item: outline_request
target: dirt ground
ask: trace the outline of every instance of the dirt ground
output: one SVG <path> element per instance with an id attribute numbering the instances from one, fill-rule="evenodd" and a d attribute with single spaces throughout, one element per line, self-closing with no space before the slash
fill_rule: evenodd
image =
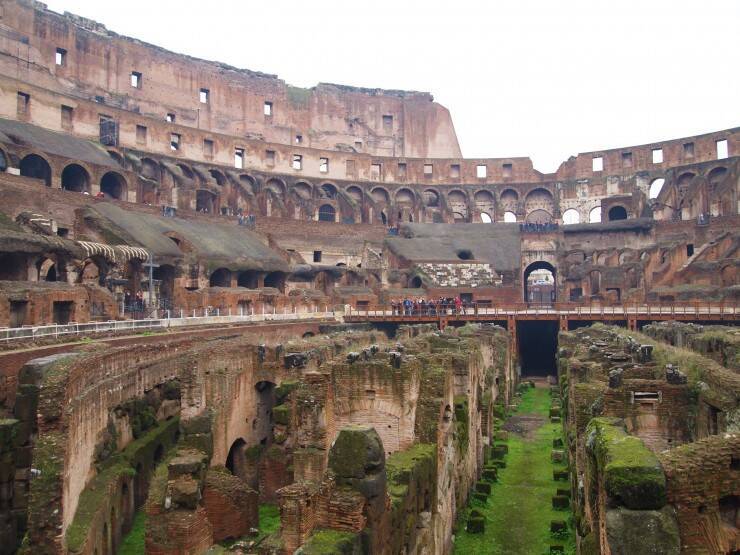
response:
<path id="1" fill-rule="evenodd" d="M 525 414 L 521 416 L 517 415 L 512 416 L 503 424 L 502 428 L 510 433 L 518 434 L 526 439 L 533 439 L 536 430 L 546 422 L 546 418 L 544 416 L 537 414 Z"/>

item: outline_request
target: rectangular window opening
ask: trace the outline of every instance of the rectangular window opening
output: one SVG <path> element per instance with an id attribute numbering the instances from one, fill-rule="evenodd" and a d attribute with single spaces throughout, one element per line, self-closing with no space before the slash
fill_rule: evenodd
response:
<path id="1" fill-rule="evenodd" d="M 637 392 L 633 392 L 633 402 L 648 401 L 660 401 L 661 397 L 660 392 L 639 392 L 635 391 Z"/>
<path id="2" fill-rule="evenodd" d="M 176 114 L 174 113 L 167 113 L 166 116 L 166 121 L 170 123 L 175 123 L 176 119 Z"/>
<path id="3" fill-rule="evenodd" d="M 214 141 L 210 139 L 204 139 L 203 144 L 203 152 L 204 156 L 208 158 L 212 158 L 214 154 Z"/>
<path id="4" fill-rule="evenodd" d="M 316 251 L 313 251 L 313 262 L 317 263 L 322 261 L 322 251 L 318 250 L 314 250 Z"/>
<path id="5" fill-rule="evenodd" d="M 295 136 L 295 143 L 298 144 L 302 144 L 303 142 L 303 136 L 299 134 Z"/>
<path id="6" fill-rule="evenodd" d="M 263 108 L 263 112 L 265 116 L 272 116 L 273 114 L 273 103 L 270 101 L 265 101 L 264 104 Z"/>
<path id="7" fill-rule="evenodd" d="M 245 150 L 242 148 L 236 148 L 234 152 L 234 167 L 238 169 L 244 169 L 244 160 Z"/>
<path id="8" fill-rule="evenodd" d="M 30 94 L 22 92 L 17 92 L 17 113 L 20 115 L 24 115 L 28 114 L 29 110 L 30 102 Z"/>
<path id="9" fill-rule="evenodd" d="M 302 168 L 302 155 L 294 154 L 292 158 L 292 168 L 295 170 L 301 170 Z"/>
<path id="10" fill-rule="evenodd" d="M 727 139 L 723 139 L 716 141 L 717 159 L 724 159 L 728 158 L 729 154 L 729 147 Z"/>
<path id="11" fill-rule="evenodd" d="M 130 78 L 130 82 L 132 87 L 137 88 L 141 88 L 142 82 L 142 74 L 139 72 L 132 72 Z"/>
<path id="12" fill-rule="evenodd" d="M 423 172 L 426 177 L 429 177 L 433 175 L 433 165 L 431 164 L 424 164 L 423 168 Z"/>
<path id="13" fill-rule="evenodd" d="M 66 64 L 67 52 L 65 49 L 61 48 L 56 48 L 55 59 L 55 64 L 58 66 L 65 66 Z"/>
<path id="14" fill-rule="evenodd" d="M 266 150 L 265 155 L 265 161 L 267 166 L 274 166 L 275 164 L 275 151 L 271 150 Z"/>
<path id="15" fill-rule="evenodd" d="M 476 174 L 477 178 L 481 179 L 485 179 L 487 176 L 487 166 L 485 165 L 480 164 L 476 166 Z"/>
<path id="16" fill-rule="evenodd" d="M 181 135 L 175 133 L 171 133 L 170 138 L 170 146 L 172 151 L 177 151 L 180 149 Z"/>
<path id="17" fill-rule="evenodd" d="M 380 180 L 381 178 L 382 169 L 381 164 L 377 163 L 373 163 L 372 165 L 371 163 L 371 179 L 376 180 Z"/>
<path id="18" fill-rule="evenodd" d="M 208 104 L 209 103 L 210 93 L 209 89 L 203 88 L 201 88 L 199 93 L 199 97 L 200 103 L 204 104 Z"/>
<path id="19" fill-rule="evenodd" d="M 683 144 L 683 152 L 685 157 L 693 157 L 694 155 L 694 142 L 689 142 L 691 143 L 687 143 Z"/>
<path id="20" fill-rule="evenodd" d="M 632 157 L 632 152 L 623 152 L 622 155 L 622 161 L 623 167 L 632 167 L 633 158 Z"/>
<path id="21" fill-rule="evenodd" d="M 694 245 L 692 244 L 687 244 L 686 247 L 686 251 L 687 257 L 689 257 L 693 256 L 694 252 Z"/>
<path id="22" fill-rule="evenodd" d="M 329 159 L 324 157 L 323 156 L 320 160 L 319 167 L 319 171 L 322 173 L 328 173 L 329 169 Z"/>
<path id="23" fill-rule="evenodd" d="M 659 164 L 663 163 L 663 149 L 661 148 L 655 148 L 657 149 L 652 149 L 652 163 L 655 164 Z"/>
<path id="24" fill-rule="evenodd" d="M 355 160 L 346 160 L 346 175 L 349 176 L 354 176 L 355 174 L 356 169 Z"/>
<path id="25" fill-rule="evenodd" d="M 599 156 L 600 157 L 594 157 L 592 160 L 592 171 L 594 172 L 598 172 L 603 171 L 603 157 Z"/>
<path id="26" fill-rule="evenodd" d="M 69 106 L 63 105 L 61 107 L 61 122 L 62 128 L 66 129 L 70 129 L 72 127 L 73 119 L 73 108 Z"/>
<path id="27" fill-rule="evenodd" d="M 512 175 L 512 171 L 513 167 L 512 164 L 508 163 L 504 163 L 502 167 L 503 178 L 504 177 L 511 177 Z"/>
<path id="28" fill-rule="evenodd" d="M 453 178 L 459 178 L 460 176 L 460 165 L 458 164 L 452 164 L 450 167 L 450 177 Z"/>
<path id="29" fill-rule="evenodd" d="M 355 141 L 354 144 L 355 150 L 358 152 L 362 150 L 362 141 Z"/>
<path id="30" fill-rule="evenodd" d="M 407 164 L 404 162 L 399 162 L 398 165 L 398 178 L 401 179 L 405 179 L 407 175 Z"/>
<path id="31" fill-rule="evenodd" d="M 383 127 L 384 131 L 388 132 L 392 132 L 393 128 L 393 116 L 391 115 L 383 115 L 382 118 Z"/>
<path id="32" fill-rule="evenodd" d="M 136 142 L 139 144 L 146 144 L 147 140 L 147 127 L 142 125 L 136 125 Z"/>

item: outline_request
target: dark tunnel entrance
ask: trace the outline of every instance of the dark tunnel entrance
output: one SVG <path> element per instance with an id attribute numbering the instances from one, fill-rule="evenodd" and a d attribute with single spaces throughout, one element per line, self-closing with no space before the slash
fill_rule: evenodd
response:
<path id="1" fill-rule="evenodd" d="M 518 346 L 522 375 L 524 377 L 557 375 L 556 358 L 558 330 L 558 321 L 519 321 L 517 325 Z"/>

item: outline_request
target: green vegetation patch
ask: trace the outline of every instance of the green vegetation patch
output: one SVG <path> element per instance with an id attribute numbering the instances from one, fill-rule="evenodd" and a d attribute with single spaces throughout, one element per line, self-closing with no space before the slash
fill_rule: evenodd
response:
<path id="1" fill-rule="evenodd" d="M 138 510 L 135 515 L 131 530 L 126 534 L 116 555 L 140 555 L 145 553 L 146 513 L 142 510 Z"/>
<path id="2" fill-rule="evenodd" d="M 290 421 L 291 411 L 290 406 L 286 404 L 282 404 L 284 405 L 279 405 L 273 408 L 273 415 L 275 423 L 283 425 L 289 425 Z"/>
<path id="3" fill-rule="evenodd" d="M 279 506 L 272 504 L 260 504 L 258 509 L 259 513 L 259 533 L 267 535 L 278 532 L 280 528 L 280 515 Z"/>
<path id="4" fill-rule="evenodd" d="M 326 529 L 320 529 L 314 533 L 302 547 L 302 553 L 305 555 L 338 555 L 345 554 L 350 555 L 354 553 L 359 543 L 359 536 L 352 533 Z"/>
<path id="5" fill-rule="evenodd" d="M 606 492 L 609 496 L 620 501 L 628 509 L 660 509 L 666 504 L 666 483 L 664 471 L 657 457 L 645 445 L 641 439 L 628 435 L 619 420 L 607 418 L 593 418 L 587 428 L 587 446 L 595 458 L 598 471 L 604 475 Z"/>
<path id="6" fill-rule="evenodd" d="M 414 478 L 435 476 L 434 468 L 436 464 L 436 444 L 425 444 L 419 443 L 403 451 L 398 451 L 389 456 L 386 461 L 386 471 L 388 492 L 394 506 L 402 504 L 408 493 L 409 484 L 413 482 Z"/>
<path id="7" fill-rule="evenodd" d="M 543 423 L 531 439 L 513 433 L 509 433 L 507 461 L 506 468 L 498 469 L 498 481 L 491 484 L 491 495 L 485 500 L 473 500 L 470 505 L 460 511 L 455 537 L 454 552 L 460 555 L 540 555 L 549 553 L 550 544 L 564 545 L 565 554 L 575 554 L 575 535 L 571 525 L 554 539 L 550 529 L 551 520 L 564 520 L 564 513 L 552 508 L 551 500 L 563 483 L 553 481 L 553 465 L 550 460 L 553 439 L 561 437 L 562 429 L 559 424 L 551 424 L 547 419 L 551 398 L 548 388 L 531 388 L 523 393 L 517 415 L 539 415 Z M 472 533 L 465 529 L 471 516 L 484 519 L 485 525 L 481 533 Z M 483 516 L 473 515 L 473 511 L 477 511 Z"/>

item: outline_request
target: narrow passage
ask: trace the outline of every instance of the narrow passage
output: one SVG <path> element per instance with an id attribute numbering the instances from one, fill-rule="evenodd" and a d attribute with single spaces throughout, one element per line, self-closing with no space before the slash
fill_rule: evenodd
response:
<path id="1" fill-rule="evenodd" d="M 472 497 L 469 507 L 462 511 L 458 521 L 454 552 L 459 555 L 477 554 L 508 555 L 548 555 L 552 545 L 562 546 L 565 554 L 576 553 L 569 509 L 553 510 L 552 499 L 559 489 L 568 489 L 568 481 L 553 481 L 553 470 L 565 470 L 565 463 L 552 463 L 553 440 L 562 437 L 561 423 L 550 423 L 549 416 L 551 396 L 548 384 L 541 382 L 536 387 L 524 389 L 517 411 L 506 419 L 501 429 L 507 431 L 508 440 L 495 443 L 508 445 L 508 454 L 504 455 L 505 468 L 498 468 L 498 480 L 492 483 L 491 493 L 485 501 Z M 471 533 L 465 528 L 472 509 L 482 513 L 484 520 L 484 533 Z M 565 521 L 569 526 L 555 537 L 550 531 L 551 521 Z"/>

